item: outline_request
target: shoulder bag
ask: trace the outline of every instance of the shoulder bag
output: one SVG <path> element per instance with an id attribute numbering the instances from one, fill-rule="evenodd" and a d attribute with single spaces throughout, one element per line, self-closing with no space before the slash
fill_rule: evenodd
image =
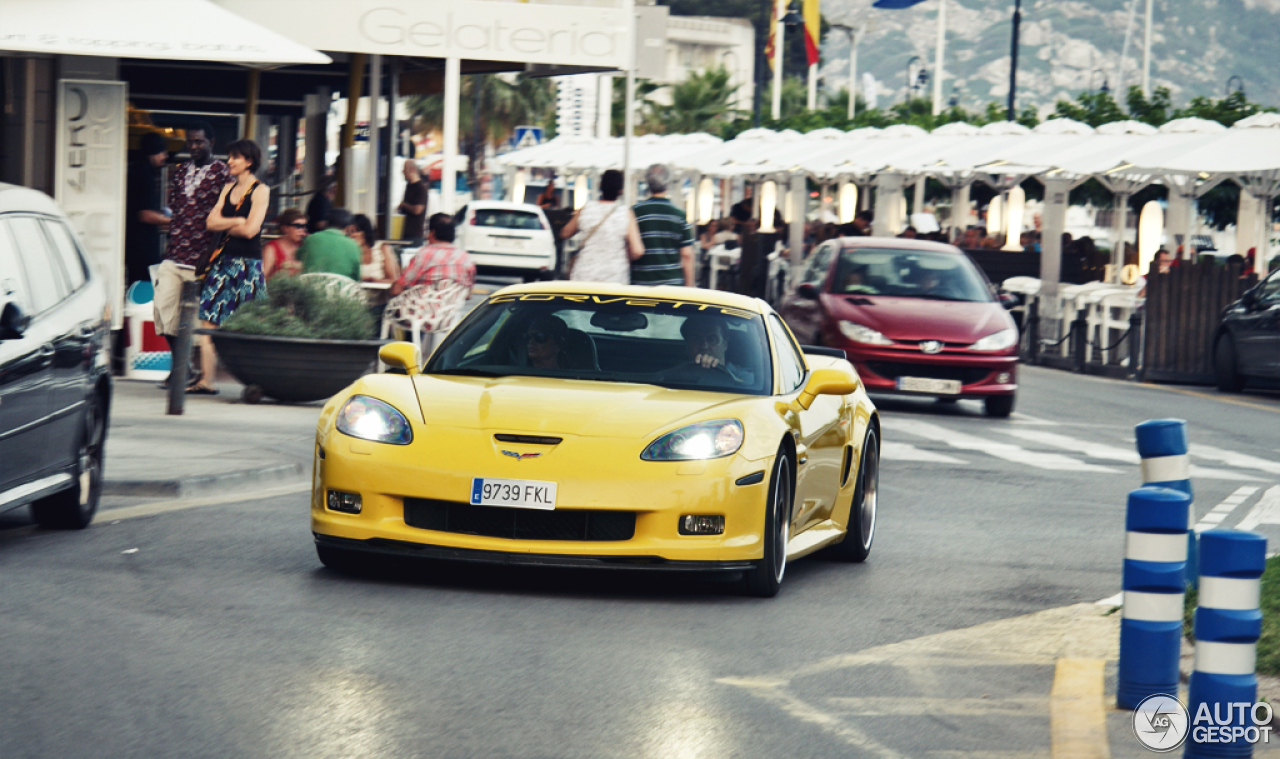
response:
<path id="1" fill-rule="evenodd" d="M 217 236 L 210 247 L 197 261 L 195 266 L 196 278 L 203 280 L 211 269 L 213 264 L 221 254 L 229 237 L 229 231 L 221 231 Z M 252 195 L 260 183 L 255 181 L 251 186 L 242 196 L 240 200 L 236 205 L 233 215 L 239 211 L 246 199 Z"/>
<path id="2" fill-rule="evenodd" d="M 588 242 L 598 229 L 599 230 L 610 217 L 620 204 L 618 201 L 614 201 L 614 205 L 605 215 L 583 238 L 579 244 L 577 252 L 572 260 L 566 273 L 566 277 L 571 278 L 572 272 L 578 258 Z"/>

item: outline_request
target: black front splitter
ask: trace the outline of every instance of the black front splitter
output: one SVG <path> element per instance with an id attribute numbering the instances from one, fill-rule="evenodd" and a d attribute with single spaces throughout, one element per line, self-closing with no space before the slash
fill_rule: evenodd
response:
<path id="1" fill-rule="evenodd" d="M 676 561 L 654 556 L 590 556 L 541 554 L 456 548 L 385 539 L 356 540 L 313 533 L 317 545 L 378 555 L 516 566 L 532 566 L 562 568 L 582 568 L 663 571 L 713 572 L 741 572 L 752 568 L 756 563 L 749 560 L 716 562 L 712 561 Z"/>

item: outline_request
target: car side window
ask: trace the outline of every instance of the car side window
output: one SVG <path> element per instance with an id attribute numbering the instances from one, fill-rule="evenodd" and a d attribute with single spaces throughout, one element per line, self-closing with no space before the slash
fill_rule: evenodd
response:
<path id="1" fill-rule="evenodd" d="M 17 255 L 16 248 L 9 232 L 7 221 L 0 220 L 0 303 L 14 302 L 25 311 L 29 313 L 31 309 L 30 304 L 26 296 L 26 290 L 23 273 Z"/>
<path id="2" fill-rule="evenodd" d="M 781 392 L 786 393 L 794 391 L 800 387 L 806 371 L 802 355 L 779 317 L 775 314 L 771 314 L 768 322 L 771 335 L 776 347 L 781 385 Z"/>
<path id="3" fill-rule="evenodd" d="M 821 245 L 812 253 L 804 275 L 803 283 L 819 286 L 826 277 L 833 253 L 836 248 L 836 243 L 829 242 Z"/>
<path id="4" fill-rule="evenodd" d="M 84 284 L 86 280 L 87 269 L 85 261 L 78 246 L 73 237 L 70 230 L 64 223 L 56 221 L 45 221 L 43 223 L 68 279 L 68 283 L 72 292 L 79 290 Z"/>
<path id="5" fill-rule="evenodd" d="M 1269 278 L 1264 282 L 1258 293 L 1258 302 L 1266 304 L 1273 304 L 1280 303 L 1280 269 L 1271 274 Z"/>
<path id="6" fill-rule="evenodd" d="M 55 269 L 54 254 L 49 247 L 38 220 L 27 216 L 10 219 L 9 224 L 26 276 L 32 312 L 38 314 L 51 308 L 67 295 L 61 274 Z"/>

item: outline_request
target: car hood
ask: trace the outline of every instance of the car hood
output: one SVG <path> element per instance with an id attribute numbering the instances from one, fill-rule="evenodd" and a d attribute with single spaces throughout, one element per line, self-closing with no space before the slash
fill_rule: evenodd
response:
<path id="1" fill-rule="evenodd" d="M 494 378 L 482 377 L 420 375 L 414 378 L 425 424 L 468 429 L 482 429 L 503 432 L 572 435 L 589 437 L 644 438 L 681 420 L 739 400 L 743 396 L 709 392 L 666 389 L 652 385 L 513 376 Z"/>
<path id="2" fill-rule="evenodd" d="M 1000 330 L 1014 326 L 1012 319 L 1000 304 L 991 302 L 969 302 L 934 300 L 918 298 L 848 295 L 824 295 L 829 311 L 835 319 L 852 321 L 874 329 L 895 341 L 937 340 L 945 343 L 968 344 Z"/>

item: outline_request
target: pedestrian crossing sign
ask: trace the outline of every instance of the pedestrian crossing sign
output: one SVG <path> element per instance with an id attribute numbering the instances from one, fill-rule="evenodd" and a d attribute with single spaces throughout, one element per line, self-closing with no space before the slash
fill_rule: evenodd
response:
<path id="1" fill-rule="evenodd" d="M 529 148 L 539 145 L 543 139 L 543 128 L 534 126 L 517 126 L 513 137 L 514 149 L 520 149 Z"/>

